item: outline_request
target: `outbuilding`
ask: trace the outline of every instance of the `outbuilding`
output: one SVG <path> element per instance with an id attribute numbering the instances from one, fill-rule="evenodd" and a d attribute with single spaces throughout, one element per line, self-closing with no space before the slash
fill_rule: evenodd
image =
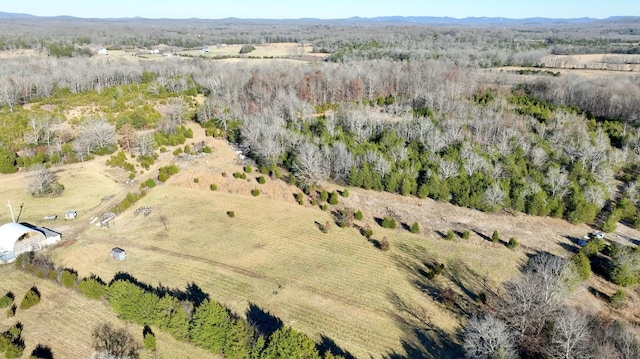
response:
<path id="1" fill-rule="evenodd" d="M 19 223 L 11 222 L 0 226 L 0 263 L 12 262 L 17 256 L 25 252 L 33 251 L 37 251 L 47 246 L 55 243 L 61 240 L 61 234 L 50 229 L 37 227 L 26 223 Z"/>
<path id="2" fill-rule="evenodd" d="M 110 254 L 115 260 L 120 261 L 125 260 L 127 257 L 126 251 L 124 249 L 117 247 L 113 247 L 110 253 Z"/>

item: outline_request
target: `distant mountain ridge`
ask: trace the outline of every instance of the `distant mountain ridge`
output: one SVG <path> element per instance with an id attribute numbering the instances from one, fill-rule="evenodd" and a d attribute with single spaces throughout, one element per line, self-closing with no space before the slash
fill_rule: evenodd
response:
<path id="1" fill-rule="evenodd" d="M 52 16 L 37 16 L 29 14 L 0 12 L 0 19 L 59 19 L 108 20 L 203 20 L 249 22 L 253 21 L 264 22 L 277 21 L 307 23 L 335 23 L 339 24 L 350 23 L 371 23 L 445 25 L 520 25 L 581 24 L 593 22 L 640 22 L 640 16 L 614 16 L 602 19 L 586 17 L 578 18 L 556 18 L 538 17 L 518 19 L 499 17 L 471 17 L 461 18 L 425 16 L 399 16 L 357 17 L 329 19 L 308 18 L 288 19 L 244 18 L 235 18 L 235 17 L 220 19 L 193 18 L 185 19 L 171 18 L 153 19 L 141 17 L 101 18 L 84 18 L 64 15 Z"/>

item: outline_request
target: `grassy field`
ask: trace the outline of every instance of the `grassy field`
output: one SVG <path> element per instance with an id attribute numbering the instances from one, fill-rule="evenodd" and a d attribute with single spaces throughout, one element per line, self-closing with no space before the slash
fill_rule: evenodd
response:
<path id="1" fill-rule="evenodd" d="M 90 300 L 79 293 L 55 284 L 50 281 L 38 279 L 28 274 L 14 270 L 12 266 L 0 267 L 1 280 L 0 285 L 0 293 L 13 292 L 18 306 L 25 292 L 34 284 L 42 294 L 41 302 L 28 310 L 17 309 L 15 317 L 8 318 L 2 313 L 0 321 L 0 332 L 19 322 L 24 326 L 22 334 L 26 347 L 23 357 L 27 357 L 36 346 L 40 344 L 50 348 L 55 358 L 90 358 L 93 352 L 91 334 L 94 327 L 101 323 L 111 323 L 117 328 L 126 327 L 142 345 L 142 327 L 135 324 L 122 322 L 110 308 L 109 304 L 104 301 Z M 213 355 L 190 344 L 177 341 L 167 334 L 160 331 L 156 328 L 152 328 L 156 336 L 158 344 L 156 353 L 143 350 L 140 358 L 216 358 Z"/>
<path id="2" fill-rule="evenodd" d="M 153 214 L 135 216 L 132 208 L 118 216 L 110 228 L 99 228 L 88 224 L 91 217 L 100 214 L 138 186 L 124 186 L 124 171 L 106 168 L 103 158 L 58 169 L 57 175 L 66 188 L 61 198 L 32 199 L 24 191 L 25 173 L 0 177 L 0 197 L 11 199 L 15 209 L 24 201 L 22 220 L 41 225 L 43 215 L 74 209 L 79 212 L 78 220 L 53 222 L 46 225 L 63 232 L 63 242 L 51 251 L 58 265 L 74 268 L 82 276 L 96 274 L 108 282 L 116 272 L 124 271 L 149 284 L 183 288 L 189 283 L 195 283 L 216 300 L 243 316 L 250 302 L 280 318 L 284 323 L 305 332 L 318 341 L 331 341 L 358 357 L 385 357 L 397 353 L 402 356 L 453 357 L 460 355 L 460 348 L 446 343 L 459 343 L 459 330 L 469 312 L 469 305 L 479 293 L 500 288 L 500 284 L 518 274 L 518 267 L 530 252 L 545 251 L 563 254 L 571 236 L 580 236 L 589 229 L 584 226 L 573 226 L 561 220 L 522 215 L 484 213 L 428 200 L 350 188 L 351 195 L 325 211 L 309 204 L 299 206 L 292 195 L 300 191 L 279 180 L 268 179 L 265 185 L 257 184 L 255 171 L 245 180 L 232 178 L 231 173 L 242 170 L 232 149 L 224 140 L 207 140 L 214 153 L 195 159 L 177 161 L 181 171 L 167 182 L 154 188 L 134 206 L 150 206 Z M 90 351 L 88 334 L 99 320 L 117 320 L 105 303 L 86 300 L 77 294 L 18 272 L 9 267 L 0 268 L 3 279 L 0 290 L 11 290 L 19 296 L 35 282 L 50 300 L 16 318 L 25 324 L 25 336 L 32 348 L 36 338 L 53 349 L 56 357 L 85 358 Z M 353 228 L 341 229 L 334 224 L 327 235 L 319 230 L 318 223 L 333 222 L 331 211 L 345 206 L 361 209 L 365 215 L 356 225 L 373 227 L 373 240 L 389 239 L 390 251 L 383 252 Z M 422 229 L 420 234 L 412 234 L 401 227 L 394 230 L 380 228 L 375 220 L 391 212 L 406 224 L 418 222 Z M 205 357 L 189 344 L 178 345 L 159 333 L 159 346 L 175 347 L 163 357 Z M 502 244 L 486 241 L 494 229 L 499 229 L 504 241 L 516 236 L 523 246 L 512 251 Z M 471 239 L 445 240 L 439 235 L 448 230 L 471 231 Z M 108 252 L 116 245 L 127 250 L 128 260 L 121 262 L 112 261 Z M 430 281 L 425 275 L 437 262 L 446 264 L 443 274 Z M 446 306 L 440 299 L 449 288 L 457 295 L 457 302 Z M 81 347 L 74 349 L 65 342 L 76 335 L 83 337 Z M 73 328 L 59 329 L 67 315 L 73 319 Z M 156 166 L 172 162 L 172 156 L 165 154 Z M 0 213 L 0 222 L 10 221 L 7 210 Z M 262 190 L 261 196 L 253 197 L 249 192 L 256 187 Z M 193 141 L 201 141 L 204 131 L 199 129 Z M 218 184 L 218 191 L 209 190 L 210 183 Z M 103 203 L 101 198 L 115 194 L 113 199 Z M 56 315 L 44 315 L 49 305 Z M 168 218 L 166 230 L 159 217 Z M 235 211 L 235 218 L 228 217 L 226 211 Z M 8 327 L 13 320 L 3 320 L 2 325 Z M 327 183 L 330 190 L 339 188 Z"/>

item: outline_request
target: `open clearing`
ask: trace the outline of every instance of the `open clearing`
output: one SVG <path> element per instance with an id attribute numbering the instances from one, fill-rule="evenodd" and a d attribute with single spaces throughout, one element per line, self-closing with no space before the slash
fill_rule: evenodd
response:
<path id="1" fill-rule="evenodd" d="M 180 160 L 165 152 L 149 174 L 156 174 L 158 166 L 174 162 L 182 169 L 166 183 L 156 187 L 130 209 L 117 217 L 110 229 L 89 225 L 90 218 L 102 213 L 138 186 L 123 184 L 127 173 L 104 166 L 105 157 L 57 168 L 57 174 L 66 189 L 60 198 L 32 199 L 22 190 L 27 174 L 21 173 L 0 177 L 0 197 L 11 199 L 15 209 L 25 203 L 20 220 L 42 225 L 42 216 L 72 209 L 79 211 L 77 220 L 51 222 L 48 226 L 63 232 L 63 242 L 51 251 L 58 264 L 78 271 L 81 277 L 95 273 L 108 282 L 116 272 L 124 271 L 149 284 L 181 288 L 192 282 L 241 316 L 251 302 L 319 340 L 326 336 L 357 357 L 375 357 L 395 353 L 404 354 L 403 344 L 420 348 L 438 348 L 444 336 L 455 341 L 461 326 L 453 308 L 445 308 L 437 299 L 440 288 L 451 288 L 461 296 L 472 299 L 479 293 L 496 288 L 518 274 L 518 267 L 530 252 L 545 251 L 565 255 L 572 244 L 569 238 L 582 236 L 591 230 L 586 226 L 573 226 L 561 220 L 523 215 L 485 213 L 423 199 L 349 188 L 351 195 L 325 211 L 309 204 L 299 206 L 293 195 L 300 190 L 281 181 L 268 178 L 264 186 L 257 182 L 258 173 L 249 173 L 246 180 L 232 178 L 231 173 L 242 170 L 235 150 L 226 141 L 204 137 L 204 130 L 191 125 L 196 137 L 187 143 L 205 140 L 213 151 L 210 155 Z M 115 316 L 105 303 L 86 300 L 78 294 L 15 271 L 10 265 L 0 269 L 7 280 L 0 284 L 0 290 L 12 290 L 18 298 L 33 282 L 45 291 L 42 303 L 17 317 L 24 325 L 28 345 L 34 345 L 32 330 L 40 331 L 57 357 L 86 358 L 91 349 L 88 334 L 99 321 L 115 321 Z M 388 239 L 392 247 L 387 253 L 378 249 L 354 228 L 340 229 L 334 224 L 327 235 L 319 231 L 317 223 L 333 222 L 330 211 L 345 206 L 363 210 L 365 217 L 358 225 L 372 225 L 375 240 Z M 412 234 L 402 228 L 392 230 L 380 228 L 374 219 L 391 214 L 406 224 L 421 223 L 421 234 Z M 167 352 L 166 357 L 205 357 L 189 345 L 179 346 L 159 333 L 160 345 L 175 347 L 176 352 Z M 498 228 L 503 241 L 515 236 L 522 246 L 513 250 L 486 240 Z M 450 230 L 471 232 L 471 239 L 445 240 L 438 234 Z M 445 273 L 430 282 L 424 275 L 437 261 L 445 264 Z M 112 261 L 108 250 L 118 245 L 127 251 L 128 259 L 122 262 Z M 640 238 L 637 231 L 622 227 L 616 239 L 623 241 Z M 576 294 L 577 302 L 600 303 L 586 290 Z M 133 210 L 136 206 L 151 206 L 151 216 L 134 215 Z M 71 338 L 83 336 L 73 347 L 56 337 Z M 72 317 L 75 324 L 64 328 L 66 315 Z M 0 221 L 9 222 L 8 211 L 1 211 Z M 251 189 L 261 189 L 260 197 L 250 196 Z M 161 215 L 168 219 L 167 231 L 159 219 Z M 52 307 L 57 315 L 45 316 L 46 309 Z M 217 183 L 218 191 L 209 190 L 210 183 Z M 433 357 L 452 354 L 432 351 Z M 8 326 L 13 320 L 3 319 L 1 326 Z M 226 211 L 235 211 L 235 218 L 227 217 Z M 416 337 L 416 330 L 425 335 L 421 340 Z M 343 189 L 327 183 L 327 189 Z M 102 197 L 116 195 L 105 202 Z"/>

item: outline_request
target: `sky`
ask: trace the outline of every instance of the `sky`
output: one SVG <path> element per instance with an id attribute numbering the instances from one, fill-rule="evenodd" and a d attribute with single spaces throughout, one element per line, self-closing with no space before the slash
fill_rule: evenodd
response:
<path id="1" fill-rule="evenodd" d="M 230 17 L 243 18 L 286 19 L 308 18 L 337 19 L 352 17 L 403 16 L 447 16 L 456 18 L 475 17 L 492 17 L 523 18 L 538 17 L 561 18 L 578 18 L 582 17 L 603 18 L 611 16 L 640 16 L 640 0 L 611 0 L 607 1 L 581 0 L 409 0 L 232 0 L 52 0 L 0 0 L 0 12 L 25 13 L 40 16 L 50 16 L 65 15 L 80 17 L 110 18 L 127 17 L 162 18 L 189 18 L 218 19 Z"/>

